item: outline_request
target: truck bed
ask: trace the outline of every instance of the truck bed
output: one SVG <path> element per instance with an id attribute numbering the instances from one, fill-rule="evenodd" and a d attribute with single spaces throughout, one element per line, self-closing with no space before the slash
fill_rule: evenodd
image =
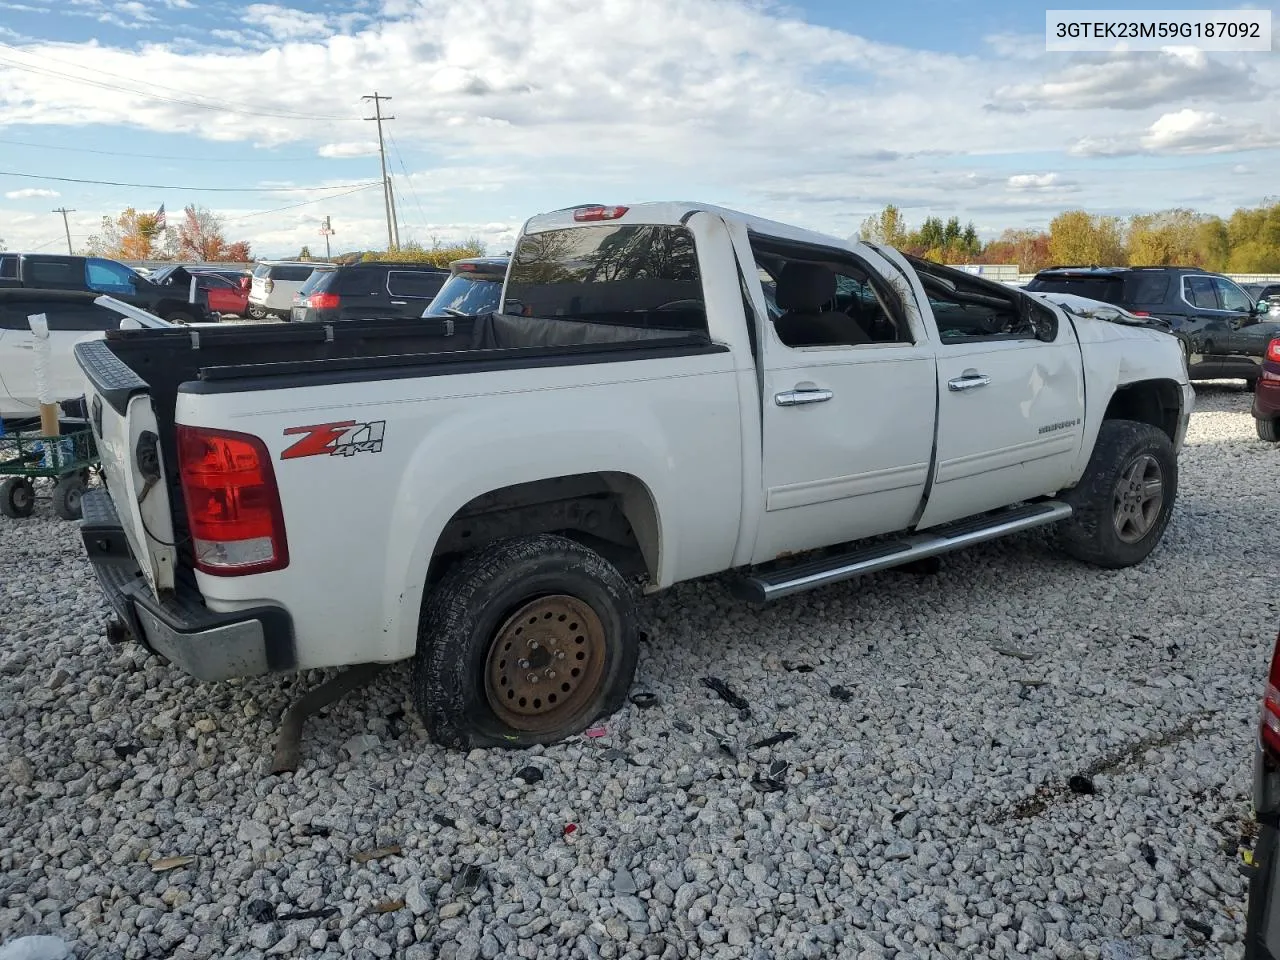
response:
<path id="1" fill-rule="evenodd" d="M 178 477 L 175 419 L 178 393 L 228 393 L 434 376 L 537 366 L 560 366 L 729 349 L 685 330 L 504 315 L 486 315 L 476 318 L 369 319 L 317 324 L 293 324 L 109 331 L 104 339 L 76 345 L 76 358 L 104 401 L 123 416 L 132 396 L 147 393 L 158 421 L 160 450 L 179 555 L 179 575 L 192 569 L 184 504 Z"/>

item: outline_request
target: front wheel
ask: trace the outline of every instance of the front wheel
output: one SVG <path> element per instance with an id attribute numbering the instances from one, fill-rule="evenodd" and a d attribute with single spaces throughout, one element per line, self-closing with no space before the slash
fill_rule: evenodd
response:
<path id="1" fill-rule="evenodd" d="M 463 558 L 429 594 L 424 602 L 412 680 L 414 702 L 435 742 L 458 750 L 489 746 L 520 747 L 557 742 L 582 731 L 594 720 L 620 709 L 632 681 L 638 656 L 638 632 L 632 592 L 623 576 L 598 554 L 573 541 L 551 534 L 496 541 Z"/>
<path id="2" fill-rule="evenodd" d="M 1104 568 L 1122 568 L 1144 561 L 1160 541 L 1167 526 L 1176 498 L 1178 475 L 1177 461 L 1170 438 L 1157 427 L 1133 421 L 1109 420 L 1103 422 L 1089 463 L 1078 485 L 1060 497 L 1074 508 L 1072 515 L 1060 528 L 1060 541 L 1065 551 L 1079 560 Z"/>
<path id="3" fill-rule="evenodd" d="M 31 516 L 34 511 L 35 500 L 34 487 L 30 480 L 20 477 L 12 477 L 5 480 L 0 486 L 0 513 L 12 519 L 21 519 Z"/>
<path id="4" fill-rule="evenodd" d="M 180 325 L 187 325 L 194 322 L 192 315 L 179 311 L 168 314 L 164 319 L 173 324 Z"/>
<path id="5" fill-rule="evenodd" d="M 247 314 L 249 318 L 257 320 L 265 319 L 269 312 L 264 308 L 258 305 L 250 303 L 247 307 Z"/>
<path id="6" fill-rule="evenodd" d="M 1271 442 L 1280 442 L 1280 420 L 1272 419 L 1255 418 L 1256 429 L 1259 438 L 1264 441 Z"/>

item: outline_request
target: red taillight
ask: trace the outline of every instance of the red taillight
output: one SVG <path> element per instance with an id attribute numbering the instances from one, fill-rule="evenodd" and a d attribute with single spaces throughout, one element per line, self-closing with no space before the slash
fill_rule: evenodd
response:
<path id="1" fill-rule="evenodd" d="M 471 263 L 460 263 L 455 265 L 455 269 L 458 271 L 475 272 L 478 268 L 477 264 Z"/>
<path id="2" fill-rule="evenodd" d="M 1266 359 L 1270 361 L 1280 362 L 1280 338 L 1270 340 L 1266 352 Z"/>
<path id="3" fill-rule="evenodd" d="M 1270 666 L 1267 685 L 1264 693 L 1260 724 L 1260 735 L 1265 750 L 1275 759 L 1280 760 L 1280 637 L 1278 635 Z"/>
<path id="4" fill-rule="evenodd" d="M 333 293 L 317 293 L 310 295 L 307 302 L 310 307 L 316 309 L 334 309 L 339 307 L 340 303 L 340 295 Z"/>
<path id="5" fill-rule="evenodd" d="M 261 439 L 252 435 L 178 425 L 177 432 L 179 470 L 196 565 L 201 572 L 217 575 L 238 575 L 282 569 L 288 565 L 288 549 L 280 501 L 269 452 Z"/>
<path id="6" fill-rule="evenodd" d="M 274 281 L 268 277 L 264 282 L 264 289 L 267 294 L 271 293 L 274 287 Z"/>
<path id="7" fill-rule="evenodd" d="M 1152 315 L 1146 311 L 1136 311 L 1130 311 L 1134 316 L 1141 317 L 1149 317 Z"/>
<path id="8" fill-rule="evenodd" d="M 574 211 L 574 221 L 579 222 L 593 222 L 618 219 L 625 215 L 630 208 L 623 206 L 602 206 L 598 205 L 580 208 Z"/>

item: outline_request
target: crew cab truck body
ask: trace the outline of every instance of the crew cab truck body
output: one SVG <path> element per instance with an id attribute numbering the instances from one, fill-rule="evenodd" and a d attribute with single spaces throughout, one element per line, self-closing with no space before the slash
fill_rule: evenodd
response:
<path id="1" fill-rule="evenodd" d="M 1006 287 L 869 244 L 847 242 L 710 206 L 666 203 L 569 209 L 530 219 L 517 242 L 503 290 L 504 312 L 491 315 L 254 328 L 118 332 L 77 349 L 111 494 L 86 494 L 83 539 L 109 599 L 136 637 L 200 679 L 413 658 L 413 696 L 434 737 L 449 746 L 520 745 L 561 739 L 622 704 L 638 654 L 633 592 L 734 569 L 741 595 L 759 602 L 1055 521 L 1069 553 L 1105 567 L 1141 562 L 1161 538 L 1177 493 L 1177 456 L 1194 400 L 1178 341 L 1166 333 L 1079 316 Z"/>

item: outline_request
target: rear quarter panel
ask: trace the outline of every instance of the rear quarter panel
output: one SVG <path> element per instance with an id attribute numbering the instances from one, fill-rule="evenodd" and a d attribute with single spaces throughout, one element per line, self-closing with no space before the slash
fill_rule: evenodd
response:
<path id="1" fill-rule="evenodd" d="M 291 561 L 285 570 L 242 577 L 196 576 L 211 609 L 229 611 L 265 602 L 285 605 L 294 619 L 300 668 L 399 659 L 413 655 L 427 565 L 441 530 L 459 508 L 481 494 L 521 482 L 598 471 L 630 473 L 644 484 L 658 510 L 660 542 L 657 581 L 663 585 L 730 567 L 742 509 L 742 448 L 738 376 L 733 353 L 475 373 L 240 393 L 178 395 L 177 422 L 240 431 L 260 436 L 269 448 L 280 490 Z M 338 455 L 282 456 L 301 436 L 284 431 L 320 423 L 380 424 L 381 450 Z"/>

